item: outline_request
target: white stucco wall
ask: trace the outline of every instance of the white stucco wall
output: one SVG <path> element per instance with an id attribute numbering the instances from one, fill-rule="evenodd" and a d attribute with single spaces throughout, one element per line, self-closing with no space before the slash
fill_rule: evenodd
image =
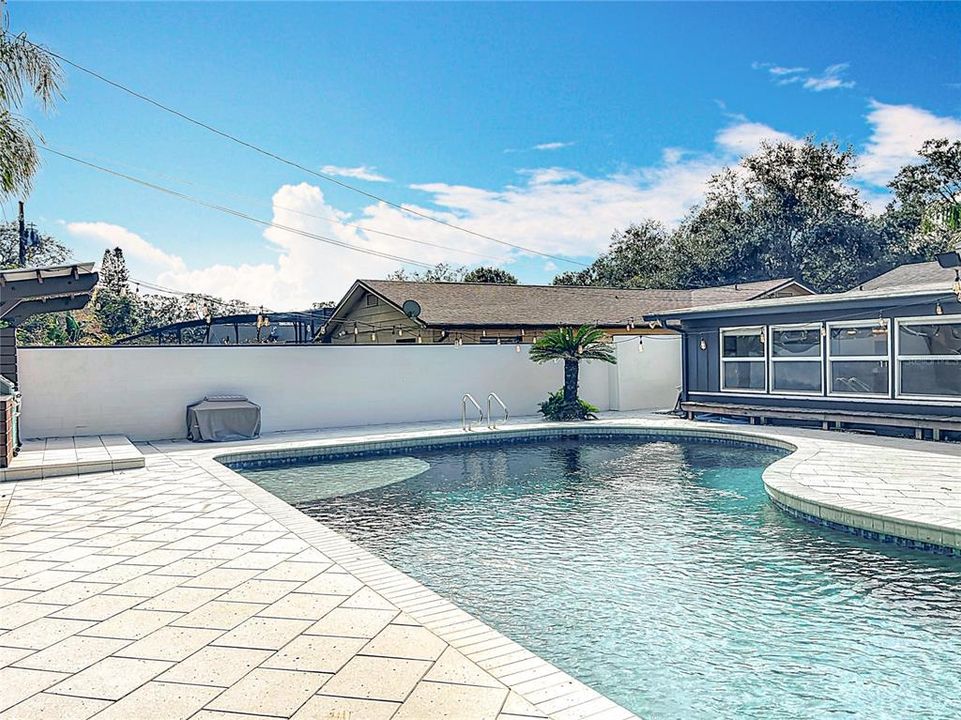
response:
<path id="1" fill-rule="evenodd" d="M 618 363 L 612 386 L 609 409 L 624 411 L 647 409 L 667 409 L 675 406 L 681 381 L 680 335 L 651 335 L 643 338 L 643 351 L 639 350 L 638 338 L 618 339 L 616 346 Z"/>
<path id="2" fill-rule="evenodd" d="M 20 348 L 19 353 L 20 386 L 23 397 L 21 434 L 24 438 L 121 433 L 135 440 L 174 438 L 185 435 L 185 406 L 212 394 L 242 394 L 261 405 L 263 432 L 459 418 L 461 396 L 468 391 L 483 405 L 491 390 L 503 398 L 515 416 L 535 414 L 539 402 L 562 384 L 562 364 L 535 365 L 527 358 L 526 345 L 519 354 L 513 346 L 389 346 L 339 347 L 333 346 Z M 647 398 L 671 398 L 660 405 L 673 405 L 674 370 L 664 371 L 659 364 L 680 365 L 667 350 L 648 353 L 648 340 L 643 354 L 619 345 L 622 365 L 614 367 L 594 362 L 581 365 L 581 397 L 603 409 L 633 409 L 657 406 Z M 671 376 L 671 390 L 650 387 L 636 375 Z"/>

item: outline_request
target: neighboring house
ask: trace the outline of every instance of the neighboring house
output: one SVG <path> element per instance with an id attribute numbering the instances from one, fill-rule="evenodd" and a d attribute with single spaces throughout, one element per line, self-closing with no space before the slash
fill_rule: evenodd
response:
<path id="1" fill-rule="evenodd" d="M 682 390 L 680 407 L 690 415 L 706 412 L 765 420 L 813 421 L 823 426 L 896 426 L 910 428 L 920 437 L 926 428 L 937 439 L 943 430 L 961 431 L 961 288 L 956 287 L 954 270 L 943 270 L 935 262 L 902 266 L 845 293 L 704 306 L 654 313 L 647 317 L 681 333 Z"/>
<path id="2" fill-rule="evenodd" d="M 356 281 L 335 309 L 319 338 L 323 342 L 338 344 L 445 344 L 476 343 L 487 344 L 532 342 L 538 335 L 561 326 L 596 325 L 610 334 L 632 334 L 665 333 L 660 329 L 641 325 L 642 316 L 653 312 L 696 305 L 784 296 L 810 295 L 813 291 L 790 278 L 767 281 L 689 290 L 643 290 L 588 287 L 360 280 Z"/>

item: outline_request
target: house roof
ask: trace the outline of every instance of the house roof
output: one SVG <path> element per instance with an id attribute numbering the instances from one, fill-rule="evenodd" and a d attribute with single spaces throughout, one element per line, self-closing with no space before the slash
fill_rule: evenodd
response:
<path id="1" fill-rule="evenodd" d="M 749 310 L 753 313 L 760 314 L 783 312 L 817 306 L 848 303 L 853 306 L 862 305 L 871 305 L 879 300 L 913 298 L 948 299 L 954 297 L 950 281 L 925 284 L 883 287 L 871 289 L 857 289 L 844 292 L 795 297 L 758 299 L 752 302 L 736 302 L 666 310 L 649 314 L 649 318 L 678 318 L 694 316 L 700 317 L 744 314 L 740 310 Z"/>
<path id="2" fill-rule="evenodd" d="M 713 315 L 740 314 L 740 310 L 750 310 L 759 314 L 770 313 L 826 304 L 845 303 L 856 305 L 869 305 L 878 300 L 916 297 L 921 298 L 953 298 L 954 270 L 941 268 L 936 261 L 902 265 L 868 281 L 853 289 L 843 292 L 794 297 L 757 299 L 752 302 L 725 302 L 713 304 L 693 304 L 689 307 L 656 312 L 651 314 L 664 318 L 677 318 L 691 316 L 703 317 Z"/>
<path id="3" fill-rule="evenodd" d="M 471 283 L 445 283 L 375 280 L 359 280 L 335 310 L 335 319 L 359 286 L 380 296 L 398 308 L 407 300 L 416 300 L 421 307 L 420 322 L 427 326 L 443 327 L 448 326 L 531 326 L 535 327 L 592 324 L 607 326 L 625 324 L 632 318 L 639 321 L 645 314 L 693 305 L 753 299 L 774 292 L 794 283 L 791 279 L 772 280 L 719 287 L 681 290 L 650 289 L 644 290 L 573 286 L 550 286 Z"/>
<path id="4" fill-rule="evenodd" d="M 918 263 L 904 264 L 861 284 L 860 289 L 869 290 L 891 287 L 901 287 L 942 283 L 950 287 L 954 280 L 955 274 L 954 269 L 943 268 L 935 261 Z"/>

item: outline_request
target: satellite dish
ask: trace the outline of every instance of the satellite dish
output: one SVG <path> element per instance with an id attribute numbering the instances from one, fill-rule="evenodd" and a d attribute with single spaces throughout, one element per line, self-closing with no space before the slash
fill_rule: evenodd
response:
<path id="1" fill-rule="evenodd" d="M 410 318 L 414 319 L 418 318 L 421 312 L 421 306 L 416 300 L 408 300 L 403 303 L 402 308 L 403 312 Z"/>

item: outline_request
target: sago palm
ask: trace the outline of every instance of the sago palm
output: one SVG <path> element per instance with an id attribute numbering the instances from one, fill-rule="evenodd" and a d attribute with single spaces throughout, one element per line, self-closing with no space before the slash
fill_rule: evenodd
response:
<path id="1" fill-rule="evenodd" d="M 15 112 L 21 108 L 27 93 L 35 96 L 44 110 L 49 110 L 59 96 L 62 77 L 59 64 L 48 52 L 27 40 L 25 35 L 14 35 L 9 32 L 5 5 L 0 1 L 0 200 L 28 193 L 39 163 L 36 147 L 27 121 Z"/>
<path id="2" fill-rule="evenodd" d="M 613 364 L 617 362 L 613 347 L 608 343 L 603 342 L 604 332 L 593 326 L 582 326 L 578 328 L 559 328 L 544 335 L 533 344 L 529 353 L 530 360 L 539 363 L 555 360 L 564 360 L 564 405 L 572 406 L 578 403 L 579 363 L 583 360 L 596 360 Z"/>

